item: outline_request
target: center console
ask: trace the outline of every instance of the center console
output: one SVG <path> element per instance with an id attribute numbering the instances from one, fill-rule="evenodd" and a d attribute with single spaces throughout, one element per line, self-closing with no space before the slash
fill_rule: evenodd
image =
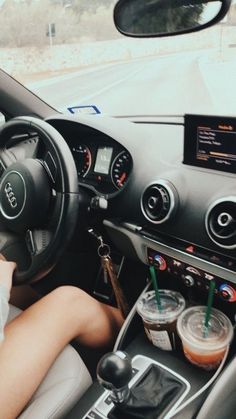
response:
<path id="1" fill-rule="evenodd" d="M 71 419 L 124 419 L 143 418 L 147 419 L 192 418 L 201 405 L 206 395 L 206 390 L 215 379 L 215 371 L 207 371 L 190 364 L 183 355 L 181 346 L 177 346 L 176 350 L 168 351 L 160 349 L 151 344 L 145 333 L 141 319 L 137 313 L 135 304 L 128 315 L 117 339 L 113 352 L 106 355 L 98 364 L 97 373 L 98 378 L 66 418 Z M 127 371 L 125 366 L 119 365 L 118 373 L 113 359 L 114 356 L 123 359 L 127 357 L 131 361 Z M 146 292 L 150 287 L 149 283 L 143 292 Z M 189 404 L 185 402 L 192 399 L 194 400 Z M 149 373 L 154 369 L 154 375 Z M 186 404 L 182 411 L 180 407 Z M 168 386 L 172 386 L 169 393 Z M 125 377 L 121 377 L 125 371 Z M 130 392 L 132 396 L 130 402 Z"/>
<path id="2" fill-rule="evenodd" d="M 118 351 L 113 353 L 105 355 L 98 365 L 98 379 L 103 386 L 108 389 L 98 400 L 88 414 L 88 417 L 93 417 L 94 413 L 99 414 L 101 418 L 120 419 L 129 419 L 144 416 L 146 419 L 154 417 L 167 418 L 171 416 L 175 410 L 181 403 L 190 390 L 190 385 L 188 381 L 176 372 L 149 357 L 142 355 L 135 355 L 132 360 L 126 360 L 127 356 L 124 352 Z M 110 386 L 101 377 L 101 372 L 105 375 L 105 371 L 100 371 L 105 369 L 105 364 L 109 375 L 109 382 L 113 377 L 113 381 L 117 381 L 117 376 L 123 374 L 122 366 L 118 366 L 120 360 L 124 360 L 131 372 L 129 379 L 121 388 L 114 390 L 114 385 Z M 111 365 L 111 359 L 116 357 L 119 361 L 113 360 L 113 365 Z M 123 397 L 117 397 L 119 393 Z"/>

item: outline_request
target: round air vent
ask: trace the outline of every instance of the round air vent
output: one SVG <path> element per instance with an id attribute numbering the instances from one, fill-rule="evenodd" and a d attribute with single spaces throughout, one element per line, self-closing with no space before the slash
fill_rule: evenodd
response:
<path id="1" fill-rule="evenodd" d="M 223 198 L 213 203 L 210 207 L 206 215 L 206 228 L 208 235 L 214 243 L 223 248 L 229 248 L 231 249 L 236 248 L 236 197 L 226 197 L 228 198 Z"/>
<path id="2" fill-rule="evenodd" d="M 162 223 L 168 219 L 172 213 L 175 208 L 176 198 L 176 192 L 173 186 L 168 181 L 160 180 L 156 183 L 148 186 L 144 191 L 141 198 L 141 208 L 144 215 L 147 219 L 153 223 L 158 224 Z"/>

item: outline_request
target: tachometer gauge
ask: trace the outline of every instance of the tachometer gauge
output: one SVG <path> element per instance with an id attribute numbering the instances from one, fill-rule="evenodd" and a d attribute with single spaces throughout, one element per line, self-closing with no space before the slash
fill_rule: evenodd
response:
<path id="1" fill-rule="evenodd" d="M 80 144 L 72 147 L 72 153 L 74 157 L 77 169 L 77 172 L 79 177 L 86 177 L 87 174 L 91 166 L 91 161 L 92 161 L 90 149 L 85 145 L 84 144 Z"/>
<path id="2" fill-rule="evenodd" d="M 111 178 L 113 183 L 116 187 L 116 188 L 120 189 L 124 186 L 127 181 L 132 167 L 132 163 L 130 154 L 126 151 L 122 151 L 122 152 L 118 154 L 114 161 L 112 165 L 111 172 Z"/>

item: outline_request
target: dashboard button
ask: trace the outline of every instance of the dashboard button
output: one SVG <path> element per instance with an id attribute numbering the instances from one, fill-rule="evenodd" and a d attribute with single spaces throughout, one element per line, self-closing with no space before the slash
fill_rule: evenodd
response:
<path id="1" fill-rule="evenodd" d="M 187 266 L 189 267 L 186 267 L 186 271 L 187 271 L 195 275 L 201 276 L 201 274 L 198 269 L 195 268 L 191 266 Z"/>
<path id="2" fill-rule="evenodd" d="M 190 275 L 185 275 L 184 277 L 183 275 L 183 280 L 184 284 L 188 287 L 190 287 L 194 286 L 195 282 L 193 277 Z"/>
<path id="3" fill-rule="evenodd" d="M 190 246 L 187 246 L 185 250 L 190 253 L 195 253 L 195 247 L 192 245 L 188 245 Z"/>
<path id="4" fill-rule="evenodd" d="M 181 268 L 183 264 L 179 261 L 174 259 L 173 258 L 173 263 L 172 261 L 173 266 L 175 266 Z"/>
<path id="5" fill-rule="evenodd" d="M 214 276 L 205 272 L 204 273 L 204 278 L 208 280 L 213 280 L 214 278 Z"/>

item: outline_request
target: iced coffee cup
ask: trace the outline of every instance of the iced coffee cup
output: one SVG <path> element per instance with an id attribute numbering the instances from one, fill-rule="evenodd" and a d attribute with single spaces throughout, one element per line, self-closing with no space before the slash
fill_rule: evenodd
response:
<path id="1" fill-rule="evenodd" d="M 154 346 L 158 347 L 161 349 L 169 351 L 176 349 L 176 337 L 177 339 L 176 327 L 177 317 L 181 314 L 185 307 L 185 301 L 182 295 L 177 292 L 169 290 L 159 290 L 161 305 L 161 309 L 158 308 L 156 298 L 155 291 L 150 291 L 144 294 L 139 300 L 137 306 L 137 310 L 143 321 L 145 331 L 148 338 Z"/>
<path id="2" fill-rule="evenodd" d="M 185 310 L 179 317 L 177 323 L 177 330 L 182 342 L 183 350 L 186 357 L 191 363 L 208 370 L 216 369 L 220 363 L 224 356 L 225 352 L 233 337 L 233 328 L 231 323 L 227 316 L 219 310 L 212 308 L 209 324 L 207 330 L 205 328 L 205 320 L 206 306 L 194 306 Z"/>

